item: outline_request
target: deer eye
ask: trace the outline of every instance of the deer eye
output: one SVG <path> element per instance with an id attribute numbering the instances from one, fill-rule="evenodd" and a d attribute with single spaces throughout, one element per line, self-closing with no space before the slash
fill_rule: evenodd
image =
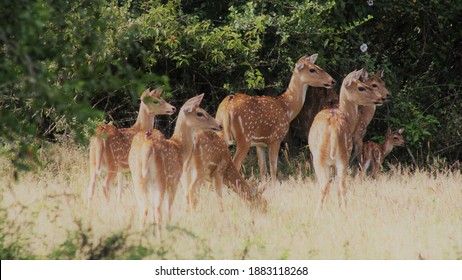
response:
<path id="1" fill-rule="evenodd" d="M 379 86 L 376 84 L 372 84 L 373 89 L 374 88 L 377 88 Z"/>
<path id="2" fill-rule="evenodd" d="M 312 68 L 308 70 L 312 73 L 315 73 L 316 71 L 316 69 Z"/>
<path id="3" fill-rule="evenodd" d="M 358 90 L 362 92 L 363 91 L 365 91 L 365 88 L 363 87 L 358 87 Z"/>
<path id="4" fill-rule="evenodd" d="M 198 117 L 202 117 L 205 115 L 201 112 L 197 112 L 196 114 Z"/>

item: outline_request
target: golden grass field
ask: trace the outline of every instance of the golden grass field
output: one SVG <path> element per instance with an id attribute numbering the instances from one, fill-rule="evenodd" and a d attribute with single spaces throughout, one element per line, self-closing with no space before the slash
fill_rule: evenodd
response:
<path id="1" fill-rule="evenodd" d="M 132 180 L 127 176 L 122 201 L 118 204 L 115 198 L 116 184 L 111 190 L 112 200 L 106 204 L 100 183 L 90 204 L 86 204 L 86 191 L 88 184 L 88 152 L 71 145 L 56 145 L 43 152 L 41 156 L 46 164 L 40 171 L 21 174 L 19 181 L 12 180 L 11 169 L 5 158 L 0 161 L 1 208 L 6 209 L 7 220 L 3 221 L 2 229 L 6 235 L 4 242 L 19 242 L 30 254 L 39 259 L 56 258 L 114 258 L 179 259 L 462 259 L 462 177 L 460 171 L 434 174 L 422 171 L 412 173 L 395 166 L 387 173 L 383 173 L 376 179 L 348 178 L 348 207 L 344 210 L 338 208 L 336 186 L 332 187 L 326 209 L 316 216 L 315 211 L 320 194 L 314 177 L 304 178 L 290 178 L 267 189 L 265 193 L 269 206 L 266 213 L 253 210 L 230 191 L 224 192 L 225 211 L 220 213 L 215 192 L 208 186 L 203 186 L 199 206 L 195 212 L 185 211 L 183 192 L 179 191 L 175 200 L 174 211 L 171 223 L 165 231 L 162 242 L 155 236 L 152 226 L 140 233 L 137 228 L 137 209 L 133 193 L 129 192 Z"/>

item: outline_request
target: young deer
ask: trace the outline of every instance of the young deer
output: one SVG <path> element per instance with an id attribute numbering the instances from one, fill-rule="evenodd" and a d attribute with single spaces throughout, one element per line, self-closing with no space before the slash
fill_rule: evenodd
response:
<path id="1" fill-rule="evenodd" d="M 369 125 L 375 113 L 376 109 L 376 104 L 371 106 L 359 106 L 358 111 L 358 120 L 353 137 L 353 144 L 354 148 L 353 157 L 360 161 L 361 155 L 363 148 L 363 139 L 366 133 L 368 125 Z M 382 101 L 385 102 L 391 100 L 391 95 L 388 90 L 385 86 L 385 82 L 382 80 L 383 76 L 383 70 L 379 70 L 375 75 L 366 79 L 365 84 L 371 87 L 376 91 L 380 93 L 382 97 Z"/>
<path id="2" fill-rule="evenodd" d="M 140 106 L 136 123 L 130 128 L 117 128 L 111 124 L 100 125 L 96 130 L 96 135 L 90 138 L 90 183 L 88 189 L 88 199 L 92 199 L 97 178 L 102 168 L 106 169 L 107 173 L 105 179 L 103 190 L 106 199 L 109 200 L 109 188 L 118 172 L 118 186 L 117 197 L 120 199 L 123 184 L 123 173 L 128 172 L 128 155 L 133 137 L 139 131 L 153 128 L 155 115 L 169 114 L 170 115 L 174 113 L 176 109 L 160 97 L 163 90 L 159 88 L 150 92 L 149 88 L 142 92 Z"/>
<path id="3" fill-rule="evenodd" d="M 281 142 L 288 131 L 290 122 L 299 114 L 305 100 L 307 87 L 309 86 L 330 88 L 335 84 L 335 80 L 326 72 L 315 64 L 318 55 L 314 54 L 309 57 L 305 56 L 299 59 L 295 66 L 288 89 L 281 95 L 276 97 L 262 96 L 251 96 L 243 94 L 232 95 L 225 98 L 218 107 L 217 116 L 217 120 L 223 124 L 225 141 L 231 146 L 234 138 L 236 145 L 236 152 L 233 159 L 235 166 L 239 169 L 251 146 L 257 146 L 258 162 L 262 179 L 266 174 L 266 160 L 264 148 L 268 147 L 269 151 L 270 169 L 272 182 L 276 180 L 278 154 Z"/>
<path id="4" fill-rule="evenodd" d="M 267 201 L 262 195 L 266 187 L 259 189 L 249 184 L 245 180 L 240 174 L 233 162 L 227 145 L 223 138 L 213 131 L 200 131 L 196 133 L 195 143 L 190 162 L 188 171 L 185 178 L 187 183 L 187 200 L 188 206 L 196 207 L 198 200 L 198 192 L 205 179 L 211 180 L 216 190 L 220 205 L 220 210 L 223 211 L 222 192 L 222 188 L 223 184 L 229 187 L 243 199 L 248 201 L 254 206 L 261 209 L 266 209 Z"/>
<path id="5" fill-rule="evenodd" d="M 313 163 L 317 179 L 322 190 L 321 199 L 318 205 L 318 210 L 324 203 L 329 191 L 330 185 L 330 167 L 333 166 L 336 170 L 336 175 L 339 179 L 339 205 L 342 205 L 342 197 L 346 207 L 346 178 L 348 163 L 352 149 L 352 138 L 358 115 L 358 105 L 377 105 L 382 104 L 382 99 L 380 95 L 367 85 L 360 81 L 361 76 L 365 74 L 362 69 L 358 71 L 354 71 L 347 75 L 342 84 L 339 97 L 339 109 L 327 109 L 323 110 L 316 115 L 309 133 L 309 147 L 312 154 Z"/>
<path id="6" fill-rule="evenodd" d="M 170 139 L 166 139 L 161 133 L 155 130 L 151 130 L 139 132 L 134 138 L 131 147 L 129 155 L 129 164 L 139 209 L 140 227 L 144 225 L 149 212 L 149 204 L 151 203 L 155 223 L 157 224 L 160 233 L 162 217 L 162 206 L 164 201 L 164 197 L 167 196 L 167 218 L 170 222 L 171 214 L 171 208 L 183 170 L 187 169 L 187 163 L 193 149 L 194 141 L 194 133 L 198 130 L 211 130 L 220 131 L 222 128 L 220 124 L 203 109 L 199 108 L 203 94 L 190 99 L 184 104 L 180 110 L 173 135 Z"/>
<path id="7" fill-rule="evenodd" d="M 399 130 L 392 132 L 388 128 L 386 139 L 383 144 L 379 144 L 372 141 L 367 141 L 363 146 L 363 150 L 361 155 L 360 166 L 361 171 L 364 175 L 372 162 L 372 177 L 376 179 L 377 172 L 382 169 L 382 164 L 385 158 L 392 150 L 394 146 L 404 146 L 405 142 L 403 135 L 404 128 L 400 128 Z"/>

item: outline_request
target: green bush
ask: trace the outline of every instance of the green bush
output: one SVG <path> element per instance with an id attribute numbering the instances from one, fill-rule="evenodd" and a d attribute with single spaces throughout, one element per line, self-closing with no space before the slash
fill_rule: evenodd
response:
<path id="1" fill-rule="evenodd" d="M 0 128 L 1 144 L 10 148 L 1 150 L 10 155 L 18 167 L 26 168 L 35 154 L 41 139 L 54 140 L 54 135 L 73 133 L 79 141 L 85 143 L 84 131 L 88 119 L 113 121 L 118 126 L 129 126 L 134 122 L 139 95 L 145 87 L 163 86 L 172 93 L 171 102 L 178 107 L 189 97 L 205 91 L 205 108 L 214 113 L 220 101 L 228 94 L 236 92 L 273 95 L 282 92 L 287 85 L 295 61 L 304 54 L 320 53 L 318 63 L 338 80 L 353 69 L 365 68 L 369 71 L 384 69 L 387 84 L 395 96 L 394 102 L 379 110 L 369 129 L 368 139 L 381 135 L 390 127 L 405 126 L 409 147 L 415 154 L 419 149 L 426 154 L 445 157 L 451 161 L 461 160 L 462 117 L 458 111 L 462 104 L 460 79 L 462 50 L 461 12 L 462 4 L 456 1 L 355 1 L 351 0 L 325 1 L 286 0 L 224 1 L 139 1 L 82 1 L 22 0 L 0 4 L 1 11 L 9 11 L 1 17 L 0 44 L 0 114 L 3 124 Z M 172 130 L 172 124 L 162 117 L 159 128 L 169 135 Z M 364 44 L 369 48 L 363 52 L 359 47 Z"/>

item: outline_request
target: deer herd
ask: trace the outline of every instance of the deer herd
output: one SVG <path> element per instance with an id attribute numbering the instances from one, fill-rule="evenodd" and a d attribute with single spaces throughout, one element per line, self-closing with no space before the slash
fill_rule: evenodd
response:
<path id="1" fill-rule="evenodd" d="M 172 115 L 177 110 L 161 98 L 162 89 L 146 90 L 142 93 L 136 123 L 130 128 L 118 128 L 111 124 L 104 124 L 97 127 L 95 134 L 90 140 L 90 183 L 88 189 L 88 200 L 92 198 L 98 176 L 102 169 L 106 170 L 103 191 L 106 200 L 110 199 L 109 188 L 118 174 L 117 197 L 120 201 L 123 186 L 124 173 L 130 172 L 139 213 L 139 225 L 142 229 L 150 216 L 160 231 L 164 206 L 167 213 L 167 222 L 171 217 L 171 211 L 178 185 L 182 184 L 187 209 L 193 209 L 198 205 L 200 188 L 206 180 L 211 181 L 216 191 L 221 211 L 224 211 L 222 189 L 224 184 L 255 208 L 265 210 L 268 204 L 263 194 L 268 185 L 276 181 L 278 158 L 281 143 L 288 132 L 290 123 L 300 112 L 305 101 L 308 86 L 332 89 L 336 82 L 328 73 L 315 64 L 318 54 L 301 57 L 296 63 L 287 90 L 277 97 L 237 94 L 228 96 L 219 104 L 215 119 L 199 106 L 205 94 L 196 96 L 186 101 L 179 111 L 173 135 L 168 138 L 154 128 L 154 115 Z M 361 176 L 365 176 L 367 170 L 372 163 L 372 177 L 376 177 L 385 157 L 390 153 L 393 147 L 404 145 L 403 128 L 393 132 L 388 131 L 384 143 L 380 144 L 370 141 L 364 143 L 363 139 L 377 107 L 390 100 L 391 96 L 383 80 L 383 71 L 379 71 L 370 78 L 366 71 L 362 69 L 348 74 L 341 84 L 338 107 L 324 109 L 317 113 L 307 135 L 314 169 L 321 191 L 318 210 L 324 206 L 330 189 L 331 169 L 335 170 L 338 183 L 339 206 L 346 206 L 346 178 L 350 160 L 357 159 Z M 270 172 L 270 180 L 259 187 L 246 181 L 240 173 L 241 166 L 251 146 L 255 146 L 261 178 L 264 182 L 267 171 L 265 148 L 268 148 Z M 237 147 L 233 158 L 228 148 L 233 142 Z"/>

